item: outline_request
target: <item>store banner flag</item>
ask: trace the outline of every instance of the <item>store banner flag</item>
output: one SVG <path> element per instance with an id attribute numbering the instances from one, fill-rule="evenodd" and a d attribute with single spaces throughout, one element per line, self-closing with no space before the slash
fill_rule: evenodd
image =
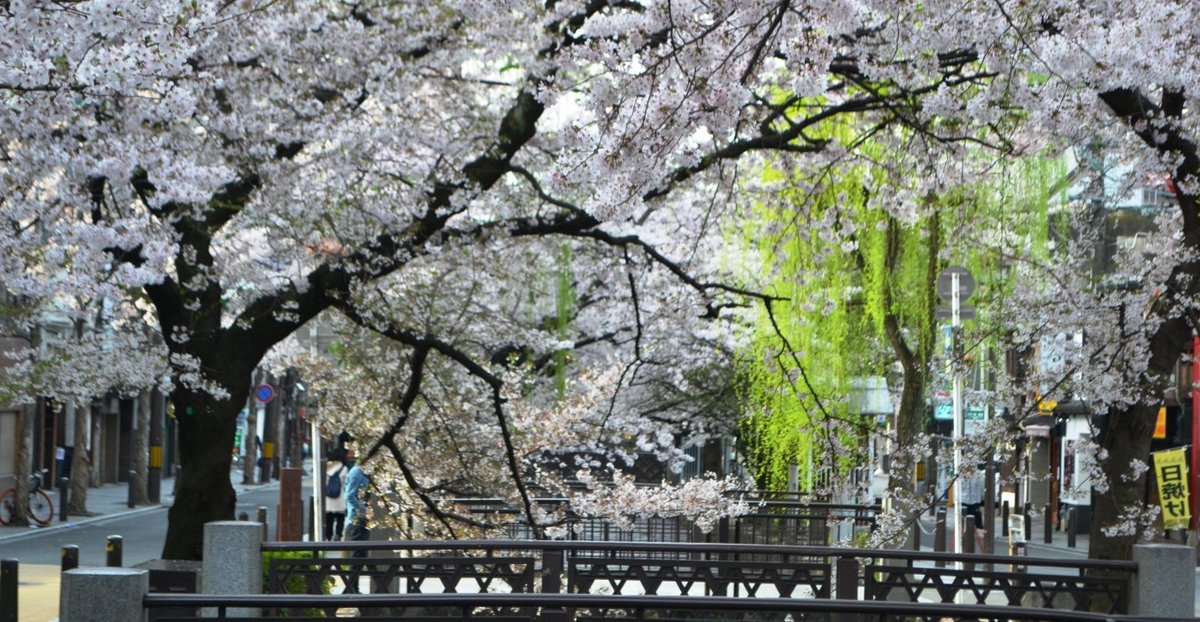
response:
<path id="1" fill-rule="evenodd" d="M 1174 449 L 1152 453 L 1163 515 L 1164 529 L 1186 529 L 1190 519 L 1190 510 L 1186 450 L 1181 447 Z"/>

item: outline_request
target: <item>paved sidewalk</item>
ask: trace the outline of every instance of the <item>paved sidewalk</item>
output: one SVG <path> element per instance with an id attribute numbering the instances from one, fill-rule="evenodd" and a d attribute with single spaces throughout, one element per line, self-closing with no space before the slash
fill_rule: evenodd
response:
<path id="1" fill-rule="evenodd" d="M 175 481 L 174 477 L 163 478 L 161 486 L 160 503 L 130 507 L 128 503 L 129 495 L 128 483 L 108 484 L 88 489 L 87 498 L 87 508 L 92 515 L 86 516 L 71 515 L 66 522 L 60 520 L 61 507 L 57 490 L 46 490 L 54 503 L 54 516 L 50 525 L 46 527 L 35 526 L 23 527 L 0 526 L 0 542 L 21 538 L 49 530 L 70 528 L 85 524 L 118 516 L 147 512 L 162 507 L 170 507 L 173 503 Z M 242 484 L 243 475 L 241 470 L 235 470 L 230 472 L 234 491 L 240 494 L 245 491 L 278 484 L 277 480 L 264 484 L 246 485 Z M 311 472 L 311 466 L 306 462 L 306 472 Z"/>
<path id="2" fill-rule="evenodd" d="M 1050 542 L 1045 542 L 1044 522 L 1039 514 L 1031 517 L 1030 531 L 1026 535 L 1026 556 L 1032 556 L 1070 559 L 1074 557 L 1087 558 L 1089 549 L 1089 534 L 1085 532 L 1077 533 L 1072 547 L 1066 530 L 1060 531 L 1052 529 Z M 934 547 L 935 525 L 933 514 L 928 513 L 921 516 L 922 534 L 921 538 L 922 550 L 932 551 Z M 1008 555 L 1009 538 L 1003 532 L 1001 516 L 998 512 L 995 521 L 995 534 L 994 555 Z M 982 555 L 982 536 L 977 536 L 975 552 Z M 946 549 L 953 552 L 952 535 L 948 529 Z"/>

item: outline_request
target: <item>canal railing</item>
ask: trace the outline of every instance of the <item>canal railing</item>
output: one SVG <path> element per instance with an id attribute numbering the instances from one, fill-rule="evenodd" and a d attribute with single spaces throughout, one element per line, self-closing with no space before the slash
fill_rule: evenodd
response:
<path id="1" fill-rule="evenodd" d="M 843 548 L 738 544 L 506 540 L 303 543 L 263 542 L 260 524 L 229 521 L 206 525 L 201 594 L 150 594 L 146 570 L 118 568 L 74 569 L 63 573 L 61 622 L 91 619 L 141 619 L 170 608 L 172 619 L 192 619 L 191 613 L 245 620 L 276 616 L 322 618 L 356 614 L 436 620 L 481 618 L 498 622 L 581 622 L 613 617 L 632 619 L 735 619 L 733 611 L 754 620 L 845 619 L 1108 619 L 1191 618 L 1194 605 L 1194 554 L 1188 546 L 1138 545 L 1133 562 L 1115 562 Z M 106 611 L 107 618 L 78 617 L 97 610 L 97 603 L 123 602 L 121 580 L 137 594 L 138 614 Z"/>

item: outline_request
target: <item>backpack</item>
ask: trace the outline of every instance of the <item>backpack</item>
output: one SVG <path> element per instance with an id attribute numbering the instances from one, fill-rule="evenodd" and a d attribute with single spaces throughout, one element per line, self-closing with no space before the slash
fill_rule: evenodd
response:
<path id="1" fill-rule="evenodd" d="M 328 478 L 325 490 L 325 496 L 328 497 L 335 498 L 340 497 L 342 493 L 341 480 L 341 474 L 344 469 L 344 465 Z"/>

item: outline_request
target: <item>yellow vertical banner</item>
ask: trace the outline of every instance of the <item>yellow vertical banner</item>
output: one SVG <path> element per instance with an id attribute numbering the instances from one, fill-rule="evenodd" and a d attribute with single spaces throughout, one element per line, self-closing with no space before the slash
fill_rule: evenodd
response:
<path id="1" fill-rule="evenodd" d="M 1174 449 L 1152 453 L 1163 516 L 1164 529 L 1186 529 L 1190 519 L 1190 511 L 1186 451 L 1183 447 Z"/>

